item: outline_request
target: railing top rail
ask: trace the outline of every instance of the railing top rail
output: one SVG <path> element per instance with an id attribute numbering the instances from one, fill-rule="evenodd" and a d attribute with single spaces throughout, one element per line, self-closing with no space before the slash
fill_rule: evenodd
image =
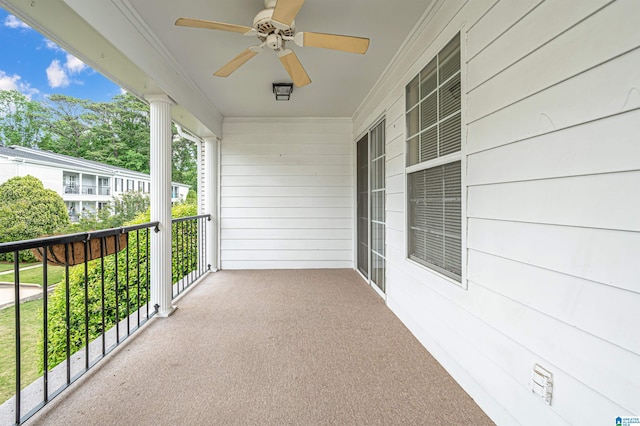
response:
<path id="1" fill-rule="evenodd" d="M 199 215 L 186 217 L 172 219 L 172 223 L 176 223 L 181 222 L 198 219 L 205 218 L 210 220 L 212 215 L 208 214 L 201 214 L 203 215 Z"/>
<path id="2" fill-rule="evenodd" d="M 16 251 L 27 250 L 57 244 L 63 244 L 81 241 L 87 241 L 91 239 L 100 238 L 126 233 L 141 229 L 156 227 L 159 225 L 159 221 L 155 221 L 142 224 L 102 230 L 78 233 L 64 235 L 45 237 L 14 242 L 0 243 L 0 253 L 8 253 Z"/>

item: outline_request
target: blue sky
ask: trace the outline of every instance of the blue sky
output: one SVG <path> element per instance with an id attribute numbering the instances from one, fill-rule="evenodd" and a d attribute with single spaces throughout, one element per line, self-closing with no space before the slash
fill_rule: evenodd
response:
<path id="1" fill-rule="evenodd" d="M 0 7 L 0 90 L 18 90 L 34 100 L 41 100 L 52 94 L 62 94 L 84 99 L 88 99 L 96 101 L 107 101 L 117 94 L 122 93 L 120 87 L 112 82 L 59 47 Z"/>

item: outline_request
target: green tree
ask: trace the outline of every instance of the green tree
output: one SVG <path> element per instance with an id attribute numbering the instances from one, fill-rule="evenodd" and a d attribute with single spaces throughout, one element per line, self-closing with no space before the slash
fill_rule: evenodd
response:
<path id="1" fill-rule="evenodd" d="M 31 100 L 21 93 L 15 90 L 10 90 L 6 91 L 0 91 L 0 145 L 5 146 L 17 145 L 27 147 L 38 147 L 43 141 L 46 142 L 49 137 L 47 130 L 46 124 L 48 120 L 47 110 L 39 102 Z"/>
<path id="2" fill-rule="evenodd" d="M 69 219 L 64 201 L 55 191 L 45 188 L 41 181 L 31 175 L 23 177 L 15 177 L 0 185 L 0 242 L 9 242 L 30 239 L 57 233 L 61 229 L 69 224 Z M 32 258 L 30 252 L 23 252 L 26 260 Z"/>
<path id="3" fill-rule="evenodd" d="M 197 189 L 197 148 L 196 144 L 184 138 L 174 137 L 174 140 L 172 144 L 172 180 L 178 182 L 190 185 L 192 190 Z"/>
<path id="4" fill-rule="evenodd" d="M 88 106 L 91 101 L 79 99 L 69 96 L 57 94 L 50 95 L 45 106 L 48 118 L 46 125 L 48 132 L 53 136 L 45 142 L 40 144 L 40 148 L 54 152 L 76 157 L 85 158 L 93 152 L 89 139 L 90 129 L 89 123 L 90 121 Z"/>
<path id="5" fill-rule="evenodd" d="M 90 134 L 92 149 L 91 156 L 85 158 L 144 173 L 149 173 L 150 139 L 149 106 L 130 93 L 115 96 L 110 102 L 90 103 L 87 108 L 91 111 L 88 117 L 91 130 Z"/>

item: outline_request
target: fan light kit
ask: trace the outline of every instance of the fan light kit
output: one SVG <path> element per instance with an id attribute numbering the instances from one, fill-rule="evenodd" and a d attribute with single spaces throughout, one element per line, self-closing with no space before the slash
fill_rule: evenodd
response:
<path id="1" fill-rule="evenodd" d="M 286 101 L 290 100 L 290 97 L 293 90 L 293 83 L 273 83 L 273 92 L 277 101 Z"/>
<path id="2" fill-rule="evenodd" d="M 259 53 L 266 47 L 276 52 L 280 61 L 297 88 L 311 83 L 310 78 L 293 50 L 286 47 L 287 42 L 291 42 L 300 47 L 315 47 L 362 54 L 366 53 L 369 45 L 369 38 L 364 38 L 340 35 L 308 32 L 295 32 L 295 19 L 305 0 L 264 0 L 265 8 L 255 16 L 252 27 L 190 18 L 179 18 L 174 24 L 180 26 L 236 32 L 249 36 L 256 36 L 261 44 L 249 47 L 213 74 L 219 77 L 227 77 Z"/>

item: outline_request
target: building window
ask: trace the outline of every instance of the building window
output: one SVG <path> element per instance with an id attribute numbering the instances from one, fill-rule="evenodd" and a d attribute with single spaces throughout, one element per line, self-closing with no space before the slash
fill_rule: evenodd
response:
<path id="1" fill-rule="evenodd" d="M 179 197 L 179 193 L 178 188 L 179 187 L 173 186 L 172 187 L 171 197 L 174 198 L 174 199 Z"/>
<path id="2" fill-rule="evenodd" d="M 115 178 L 115 191 L 118 192 L 123 192 L 123 179 L 121 178 Z"/>
<path id="3" fill-rule="evenodd" d="M 462 154 L 460 39 L 458 34 L 435 57 L 406 87 L 407 170 L 408 206 L 408 258 L 459 282 L 462 278 L 462 195 L 461 164 Z"/>
<path id="4" fill-rule="evenodd" d="M 151 185 L 150 182 L 147 182 L 146 185 L 146 193 L 150 193 L 151 189 Z"/>
<path id="5" fill-rule="evenodd" d="M 135 188 L 135 181 L 130 179 L 127 179 L 127 191 L 133 191 Z"/>
<path id="6" fill-rule="evenodd" d="M 141 181 L 138 181 L 138 191 L 140 192 L 144 192 L 145 188 L 145 182 Z"/>
<path id="7" fill-rule="evenodd" d="M 99 178 L 99 183 L 98 194 L 101 195 L 110 195 L 110 185 L 109 178 Z"/>

